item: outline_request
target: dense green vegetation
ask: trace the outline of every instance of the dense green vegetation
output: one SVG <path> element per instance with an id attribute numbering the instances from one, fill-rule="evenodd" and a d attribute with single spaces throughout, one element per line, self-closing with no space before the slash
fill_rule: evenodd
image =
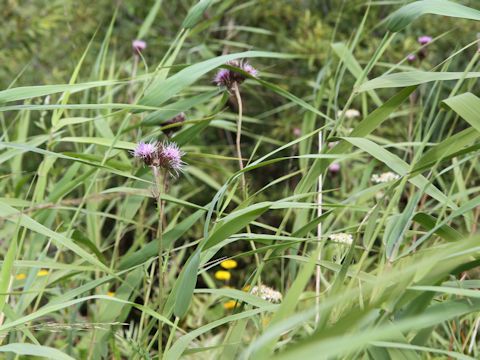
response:
<path id="1" fill-rule="evenodd" d="M 0 30 L 0 243 L 2 265 L 0 272 L 0 359 L 272 359 L 479 359 L 480 295 L 478 288 L 480 196 L 480 98 L 478 92 L 480 10 L 476 2 L 436 0 L 408 1 L 293 0 L 289 1 L 180 0 L 122 1 L 33 1 L 5 0 L 0 10 L 5 25 Z"/>

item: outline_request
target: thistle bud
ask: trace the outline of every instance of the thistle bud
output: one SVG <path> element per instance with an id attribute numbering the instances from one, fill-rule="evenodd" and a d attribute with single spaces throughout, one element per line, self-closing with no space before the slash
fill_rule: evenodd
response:
<path id="1" fill-rule="evenodd" d="M 185 122 L 186 118 L 186 117 L 185 113 L 181 112 L 181 113 L 175 116 L 164 123 L 165 126 L 181 123 Z M 171 127 L 173 128 L 168 128 L 163 130 L 164 132 L 167 136 L 171 136 L 177 129 L 177 127 Z"/>
<path id="2" fill-rule="evenodd" d="M 145 50 L 147 46 L 146 42 L 142 40 L 137 39 L 132 42 L 132 47 L 135 53 L 138 54 Z"/>
<path id="3" fill-rule="evenodd" d="M 427 45 L 428 44 L 433 40 L 432 37 L 424 35 L 425 36 L 421 36 L 417 39 L 419 44 L 423 46 L 423 45 Z"/>

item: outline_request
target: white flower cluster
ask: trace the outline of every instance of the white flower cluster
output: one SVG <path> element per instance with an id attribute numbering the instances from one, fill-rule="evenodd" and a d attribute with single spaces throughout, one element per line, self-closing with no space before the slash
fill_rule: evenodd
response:
<path id="1" fill-rule="evenodd" d="M 344 244 L 351 245 L 353 241 L 353 238 L 351 234 L 343 233 L 338 233 L 336 234 L 331 234 L 329 237 L 329 239 L 335 242 Z"/>
<path id="2" fill-rule="evenodd" d="M 392 181 L 397 180 L 401 177 L 400 176 L 392 172 L 386 172 L 379 175 L 377 174 L 373 174 L 371 178 L 371 182 L 379 184 L 380 183 L 384 183 Z"/>
<path id="3" fill-rule="evenodd" d="M 361 116 L 360 112 L 358 110 L 354 109 L 348 109 L 346 110 L 340 110 L 337 112 L 337 116 L 340 117 L 344 113 L 346 118 L 349 119 L 353 119 Z"/>
<path id="4" fill-rule="evenodd" d="M 262 285 L 258 286 L 254 286 L 252 289 L 251 293 L 254 295 L 258 296 L 264 300 L 274 303 L 280 302 L 282 299 L 282 294 L 279 292 L 269 287 Z"/>

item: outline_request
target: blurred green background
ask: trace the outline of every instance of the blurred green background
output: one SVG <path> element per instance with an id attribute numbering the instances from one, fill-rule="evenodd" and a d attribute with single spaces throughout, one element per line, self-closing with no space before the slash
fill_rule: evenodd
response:
<path id="1" fill-rule="evenodd" d="M 67 0 L 1 0 L 0 9 L 2 24 L 0 32 L 0 86 L 5 89 L 22 72 L 17 85 L 67 82 L 72 71 L 90 41 L 93 37 L 93 48 L 98 50 L 115 10 L 117 15 L 112 34 L 112 46 L 120 57 L 126 60 L 132 56 L 131 41 L 136 38 L 143 23 L 155 1 Z M 275 73 L 291 76 L 290 86 L 298 85 L 299 81 L 311 75 L 313 81 L 319 67 L 327 56 L 332 35 L 335 31 L 335 41 L 347 40 L 353 36 L 353 24 L 359 24 L 369 1 L 361 0 L 278 0 L 234 1 L 216 1 L 204 15 L 210 22 L 189 39 L 180 58 L 186 62 L 220 53 L 248 49 L 257 49 L 305 54 L 307 61 L 283 62 L 275 67 Z M 455 32 L 454 36 L 448 36 L 434 44 L 439 54 L 431 54 L 425 66 L 432 65 L 445 58 L 445 55 L 476 39 L 476 34 L 480 29 L 475 22 L 435 17 L 424 17 L 397 37 L 385 61 L 397 62 L 417 47 L 416 38 L 424 33 L 435 37 L 447 31 Z M 195 0 L 163 0 L 157 15 L 144 39 L 149 45 L 144 55 L 150 66 L 155 66 L 168 47 L 180 27 L 184 17 Z M 372 1 L 370 19 L 377 18 L 378 22 L 368 21 L 365 28 L 372 34 L 362 44 L 361 52 L 355 54 L 357 59 L 366 61 L 377 47 L 384 33 L 382 22 L 393 10 L 407 1 Z M 88 55 L 87 61 L 95 59 L 95 51 Z M 336 29 L 335 23 L 341 12 L 341 18 Z M 463 1 L 467 5 L 473 5 L 475 1 Z M 229 31 L 232 25 L 236 27 L 234 31 Z M 88 78 L 88 74 L 82 74 L 83 79 Z"/>

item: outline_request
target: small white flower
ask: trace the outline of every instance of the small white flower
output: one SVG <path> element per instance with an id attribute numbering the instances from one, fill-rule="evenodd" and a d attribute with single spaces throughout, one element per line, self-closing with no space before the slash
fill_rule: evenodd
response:
<path id="1" fill-rule="evenodd" d="M 343 233 L 337 233 L 335 234 L 331 234 L 329 237 L 329 239 L 335 242 L 344 244 L 351 245 L 353 241 L 353 238 L 351 234 Z"/>
<path id="2" fill-rule="evenodd" d="M 358 110 L 354 109 L 349 109 L 345 110 L 339 110 L 337 114 L 338 117 L 342 116 L 343 112 L 345 112 L 345 117 L 348 119 L 353 119 L 361 116 L 360 112 Z"/>
<path id="3" fill-rule="evenodd" d="M 251 293 L 254 295 L 258 296 L 264 300 L 274 303 L 280 302 L 282 299 L 282 294 L 279 292 L 269 287 L 262 285 L 258 286 L 254 286 L 252 289 Z"/>
<path id="4" fill-rule="evenodd" d="M 380 174 L 374 174 L 372 175 L 371 180 L 372 182 L 377 184 L 382 183 L 386 183 L 392 181 L 398 180 L 400 177 L 400 176 L 392 172 L 386 172 L 379 175 Z"/>

